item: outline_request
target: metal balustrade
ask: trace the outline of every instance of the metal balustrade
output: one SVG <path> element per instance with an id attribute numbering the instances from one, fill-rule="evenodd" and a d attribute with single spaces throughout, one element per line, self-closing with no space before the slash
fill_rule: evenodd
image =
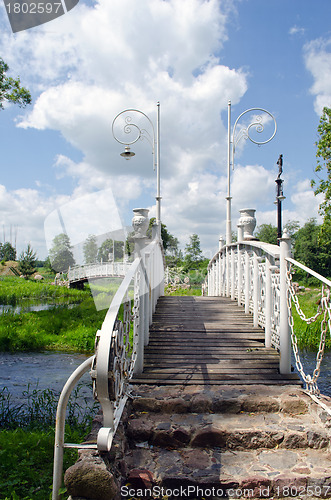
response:
<path id="1" fill-rule="evenodd" d="M 104 263 L 99 263 L 87 264 L 83 266 L 75 266 L 69 267 L 68 274 L 68 279 L 69 283 L 88 279 L 104 277 L 124 277 L 131 264 L 130 262 L 108 262 Z"/>
<path id="2" fill-rule="evenodd" d="M 153 232 L 154 240 L 150 240 L 140 234 L 133 238 L 135 242 L 135 259 L 129 265 L 124 278 L 113 299 L 100 330 L 96 333 L 95 354 L 78 367 L 68 380 L 60 396 L 57 413 L 55 437 L 53 486 L 52 500 L 58 500 L 62 480 L 63 452 L 65 447 L 82 448 L 96 448 L 102 451 L 109 451 L 127 399 L 130 395 L 130 381 L 133 376 L 142 373 L 144 361 L 144 347 L 149 343 L 149 329 L 158 298 L 164 293 L 164 257 L 162 243 L 158 238 L 157 227 Z M 70 394 L 82 376 L 90 370 L 92 380 L 94 397 L 100 402 L 103 414 L 103 425 L 98 434 L 96 445 L 69 444 L 64 442 L 65 413 Z"/>
<path id="3" fill-rule="evenodd" d="M 261 326 L 265 332 L 265 347 L 272 347 L 280 352 L 280 360 L 279 369 L 281 374 L 291 374 L 291 340 L 293 347 L 297 368 L 305 383 L 308 391 L 313 394 L 318 394 L 317 379 L 324 350 L 326 334 L 331 332 L 331 308 L 330 299 L 331 281 L 291 258 L 291 241 L 285 231 L 280 241 L 280 246 L 273 245 L 254 240 L 242 241 L 228 245 L 221 244 L 220 249 L 211 260 L 209 264 L 206 282 L 203 288 L 203 294 L 210 296 L 225 296 L 237 301 L 238 306 L 244 306 L 245 312 L 253 315 L 254 327 Z M 321 312 L 323 319 L 321 327 L 321 340 L 317 358 L 317 365 L 313 375 L 305 375 L 298 352 L 295 335 L 293 330 L 292 303 L 294 303 L 300 317 L 308 323 L 315 321 L 318 315 L 311 318 L 306 319 L 300 308 L 292 282 L 290 269 L 293 265 L 299 267 L 319 280 L 322 286 Z"/>

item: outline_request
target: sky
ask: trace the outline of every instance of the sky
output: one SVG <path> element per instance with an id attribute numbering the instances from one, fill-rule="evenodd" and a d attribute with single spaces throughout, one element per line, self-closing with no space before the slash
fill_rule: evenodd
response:
<path id="1" fill-rule="evenodd" d="M 155 216 L 156 179 L 151 146 L 145 139 L 131 146 L 136 154 L 129 162 L 119 156 L 124 147 L 114 139 L 112 132 L 113 118 L 124 109 L 134 108 L 146 114 L 156 128 L 157 105 L 160 101 L 160 136 L 161 218 L 170 233 L 177 237 L 183 249 L 193 233 L 198 234 L 204 254 L 209 258 L 217 251 L 219 235 L 225 235 L 227 177 L 228 102 L 231 101 L 231 134 L 236 119 L 249 108 L 262 108 L 271 113 L 277 122 L 277 133 L 272 140 L 261 146 L 243 138 L 238 141 L 231 174 L 232 230 L 236 229 L 240 208 L 256 208 L 257 226 L 268 222 L 276 226 L 275 181 L 278 174 L 277 159 L 283 153 L 283 173 L 284 185 L 283 222 L 296 220 L 302 225 L 311 217 L 318 217 L 318 207 L 323 195 L 315 196 L 309 182 L 315 177 L 317 128 L 324 105 L 331 108 L 331 2 L 327 0 L 97 0 L 81 0 L 70 12 L 43 25 L 13 34 L 4 7 L 0 2 L 0 55 L 10 67 L 9 76 L 20 76 L 21 82 L 32 93 L 33 103 L 24 109 L 11 105 L 0 111 L 1 152 L 0 203 L 0 241 L 16 241 L 18 255 L 30 243 L 40 259 L 44 259 L 55 235 L 64 225 L 69 237 L 78 242 L 90 234 L 103 234 L 131 224 L 133 208 L 149 208 L 151 217 Z M 248 125 L 256 114 L 245 113 L 238 123 L 237 131 Z M 139 112 L 132 118 L 151 133 L 150 125 Z M 266 140 L 271 124 L 269 120 L 257 140 Z"/>

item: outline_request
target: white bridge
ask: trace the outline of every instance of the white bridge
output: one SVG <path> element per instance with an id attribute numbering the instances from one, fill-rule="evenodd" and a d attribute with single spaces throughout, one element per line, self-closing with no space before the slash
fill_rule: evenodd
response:
<path id="1" fill-rule="evenodd" d="M 81 266 L 75 266 L 69 267 L 68 273 L 68 277 L 69 287 L 74 285 L 94 278 L 117 277 L 124 277 L 132 263 L 128 262 L 106 262 L 104 263 L 98 263 L 88 264 Z"/>
<path id="2" fill-rule="evenodd" d="M 70 269 L 68 278 L 71 282 L 103 276 L 123 276 L 123 281 L 114 297 L 101 328 L 96 333 L 96 343 L 95 354 L 85 361 L 71 376 L 62 391 L 58 407 L 56 429 L 53 492 L 52 500 L 58 500 L 62 477 L 63 448 L 67 446 L 81 448 L 95 448 L 103 452 L 109 451 L 129 393 L 130 382 L 144 373 L 144 353 L 149 343 L 150 329 L 158 298 L 164 293 L 165 271 L 162 244 L 156 230 L 152 241 L 141 234 L 135 234 L 135 257 L 132 263 L 111 263 Z M 221 241 L 219 250 L 209 263 L 207 280 L 203 288 L 203 295 L 214 296 L 225 296 L 237 302 L 238 307 L 244 307 L 245 313 L 253 317 L 254 326 L 260 325 L 264 330 L 264 344 L 266 349 L 274 348 L 279 360 L 277 377 L 286 384 L 291 375 L 291 348 L 293 347 L 297 368 L 307 389 L 314 398 L 318 395 L 317 379 L 320 372 L 326 337 L 331 332 L 331 306 L 330 299 L 331 281 L 319 275 L 291 258 L 291 239 L 284 233 L 279 246 L 266 244 L 246 237 L 240 232 L 237 243 L 225 245 Z M 103 423 L 98 435 L 97 444 L 69 445 L 64 443 L 65 412 L 69 396 L 81 377 L 89 370 L 92 376 L 94 397 L 100 401 L 103 413 Z M 298 352 L 297 341 L 293 328 L 292 308 L 294 304 L 301 318 L 310 324 L 321 317 L 321 339 L 314 372 L 311 376 L 304 373 Z M 322 290 L 320 305 L 316 314 L 307 319 L 301 309 L 292 280 L 292 266 L 298 266 L 317 278 L 320 282 Z M 173 331 L 173 316 L 182 314 L 180 310 L 167 312 L 165 321 L 171 323 L 159 325 L 165 336 L 168 330 Z M 170 345 L 164 351 L 181 357 L 184 351 L 181 342 L 177 340 L 177 344 Z M 153 362 L 156 367 L 163 354 L 154 347 L 157 356 Z M 190 349 L 195 348 L 190 330 L 185 330 L 190 339 Z M 191 313 L 189 317 L 192 330 L 195 319 Z M 259 358 L 254 359 L 263 364 L 263 349 Z M 176 353 L 178 342 L 182 350 Z M 198 356 L 205 356 L 202 349 Z M 259 383 L 273 384 L 263 380 Z M 203 296 L 200 301 L 203 308 Z M 237 327 L 233 325 L 232 332 Z"/>

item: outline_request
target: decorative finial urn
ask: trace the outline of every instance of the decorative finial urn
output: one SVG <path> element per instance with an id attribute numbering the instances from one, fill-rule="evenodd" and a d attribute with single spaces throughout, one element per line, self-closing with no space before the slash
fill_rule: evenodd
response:
<path id="1" fill-rule="evenodd" d="M 241 209 L 239 211 L 241 215 L 239 221 L 238 220 L 238 225 L 240 225 L 243 232 L 243 239 L 246 240 L 256 240 L 256 239 L 253 235 L 254 230 L 256 226 L 255 209 Z"/>
<path id="2" fill-rule="evenodd" d="M 149 209 L 141 208 L 136 208 L 138 209 L 133 209 L 134 215 L 133 219 L 132 220 L 132 226 L 134 230 L 134 234 L 133 237 L 136 238 L 146 238 L 147 228 L 148 230 L 149 224 L 149 219 L 148 217 Z"/>

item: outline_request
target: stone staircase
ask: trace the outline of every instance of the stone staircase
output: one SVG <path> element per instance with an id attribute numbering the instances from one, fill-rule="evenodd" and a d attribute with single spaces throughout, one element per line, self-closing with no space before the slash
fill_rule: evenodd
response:
<path id="1" fill-rule="evenodd" d="M 133 399 L 129 401 L 109 453 L 100 453 L 96 450 L 79 450 L 79 461 L 67 470 L 64 480 L 71 500 L 154 499 L 173 500 L 177 498 L 205 499 L 246 498 L 318 499 L 331 497 L 331 451 L 330 447 L 331 419 L 330 414 L 314 401 L 298 386 L 251 385 L 208 387 L 189 385 L 181 386 L 134 385 Z M 88 444 L 94 443 L 102 421 L 100 414 L 94 423 L 94 429 L 88 440 Z M 322 396 L 321 402 L 331 410 L 331 398 Z"/>
<path id="2" fill-rule="evenodd" d="M 127 446 L 120 464 L 122 475 L 122 498 L 148 497 L 149 490 L 155 493 L 150 498 L 166 497 L 171 498 L 276 498 L 310 498 L 331 497 L 331 466 L 330 443 L 331 417 L 297 386 L 278 387 L 274 386 L 265 387 L 248 385 L 239 387 L 229 386 L 219 389 L 197 386 L 167 387 L 135 386 L 135 397 L 127 417 L 126 432 Z M 331 407 L 329 398 L 323 399 Z"/>
<path id="3" fill-rule="evenodd" d="M 244 498 L 297 498 L 304 499 L 331 498 L 331 415 L 304 392 L 297 374 L 282 376 L 278 372 L 279 356 L 273 349 L 265 349 L 263 331 L 252 326 L 251 319 L 226 298 L 182 297 L 166 297 L 160 300 L 150 331 L 150 345 L 146 348 L 144 371 L 132 381 L 132 399 L 129 399 L 110 452 L 102 454 L 95 450 L 80 450 L 78 462 L 66 472 L 65 483 L 72 500 L 153 499 L 172 500 L 180 498 L 203 499 Z M 102 421 L 100 414 L 88 443 L 94 443 Z M 331 411 L 331 398 L 322 397 L 322 401 Z"/>

